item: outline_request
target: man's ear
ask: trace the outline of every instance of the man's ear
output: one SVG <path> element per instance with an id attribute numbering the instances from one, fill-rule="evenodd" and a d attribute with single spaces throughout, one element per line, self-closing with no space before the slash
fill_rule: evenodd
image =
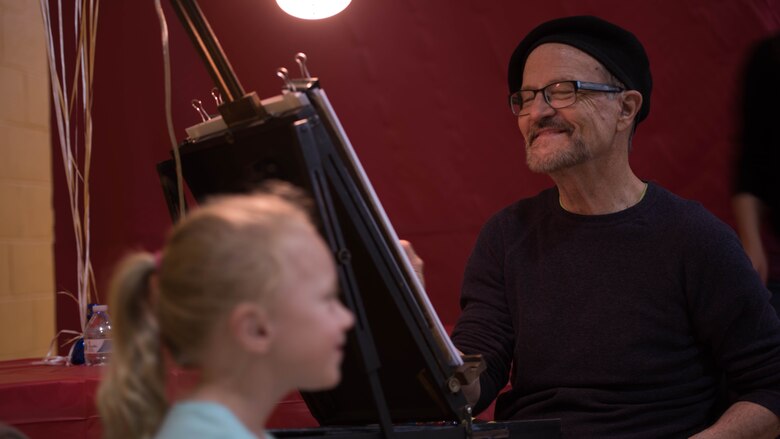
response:
<path id="1" fill-rule="evenodd" d="M 234 308 L 229 317 L 229 326 L 231 333 L 241 347 L 243 347 L 247 352 L 261 354 L 268 352 L 272 341 L 274 333 L 270 319 L 266 309 L 259 304 L 255 303 L 241 303 Z"/>
<path id="2" fill-rule="evenodd" d="M 635 90 L 627 90 L 623 92 L 620 101 L 621 109 L 618 121 L 618 129 L 621 130 L 628 128 L 629 130 L 631 128 L 638 113 L 641 107 L 643 100 L 641 93 Z"/>

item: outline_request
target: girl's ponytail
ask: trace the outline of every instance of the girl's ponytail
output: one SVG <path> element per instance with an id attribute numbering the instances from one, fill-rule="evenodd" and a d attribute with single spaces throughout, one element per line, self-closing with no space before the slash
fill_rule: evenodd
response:
<path id="1" fill-rule="evenodd" d="M 165 392 L 165 368 L 162 353 L 158 322 L 152 306 L 152 278 L 156 271 L 156 258 L 148 253 L 136 253 L 125 258 L 119 266 L 112 280 L 110 291 L 109 307 L 112 317 L 112 332 L 113 344 L 112 357 L 97 396 L 105 439 L 151 437 L 159 426 L 168 408 Z"/>

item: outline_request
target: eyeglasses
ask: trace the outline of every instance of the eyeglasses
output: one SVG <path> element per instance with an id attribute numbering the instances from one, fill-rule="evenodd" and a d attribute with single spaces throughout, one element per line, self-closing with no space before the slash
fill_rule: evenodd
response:
<path id="1" fill-rule="evenodd" d="M 512 113 L 516 116 L 521 116 L 529 114 L 530 108 L 536 97 L 537 93 L 541 92 L 545 102 L 554 109 L 559 109 L 567 107 L 575 103 L 580 90 L 584 90 L 611 93 L 616 93 L 624 91 L 624 89 L 616 86 L 606 84 L 576 81 L 563 81 L 550 84 L 540 89 L 532 90 L 520 90 L 514 93 L 509 96 L 509 103 Z"/>

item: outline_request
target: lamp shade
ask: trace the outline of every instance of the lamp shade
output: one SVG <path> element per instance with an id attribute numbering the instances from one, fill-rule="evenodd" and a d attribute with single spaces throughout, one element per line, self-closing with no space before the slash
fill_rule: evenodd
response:
<path id="1" fill-rule="evenodd" d="M 326 18 L 337 14 L 345 9 L 351 2 L 351 0 L 275 0 L 280 8 L 287 13 L 297 18 L 314 20 Z"/>

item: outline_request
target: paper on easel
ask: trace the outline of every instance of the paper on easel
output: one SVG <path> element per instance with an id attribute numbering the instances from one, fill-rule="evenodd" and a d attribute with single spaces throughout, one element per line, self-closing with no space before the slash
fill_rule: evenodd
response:
<path id="1" fill-rule="evenodd" d="M 464 365 L 463 360 L 451 340 L 432 305 L 421 281 L 417 276 L 407 255 L 401 246 L 399 239 L 356 154 L 323 89 L 311 90 L 320 105 L 325 110 L 325 114 L 332 126 L 336 128 L 337 134 L 353 167 L 358 173 L 360 183 L 364 192 L 369 195 L 369 202 L 374 211 L 378 214 L 396 254 L 402 262 L 403 268 L 412 284 L 416 299 L 422 310 L 425 318 L 433 335 L 446 357 L 448 364 L 455 367 Z"/>

